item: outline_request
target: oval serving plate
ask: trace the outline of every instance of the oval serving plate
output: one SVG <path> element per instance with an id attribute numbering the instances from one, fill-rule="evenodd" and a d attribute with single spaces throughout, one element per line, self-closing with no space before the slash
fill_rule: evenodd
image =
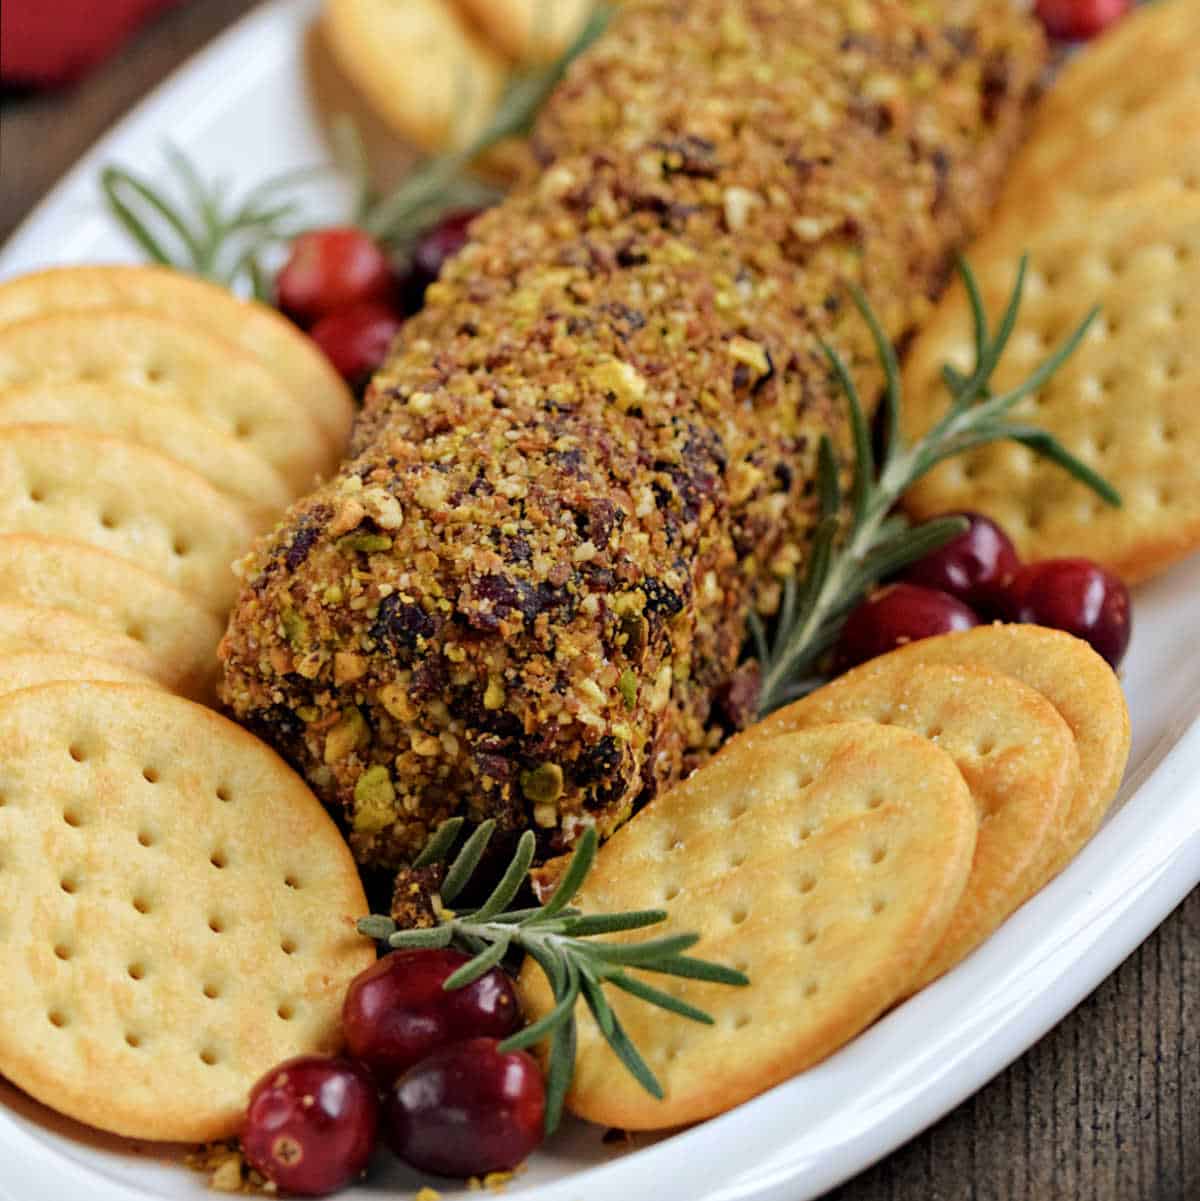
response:
<path id="1" fill-rule="evenodd" d="M 955 971 L 901 1006 L 824 1064 L 721 1117 L 673 1136 L 609 1145 L 598 1128 L 571 1122 L 506 1190 L 528 1201 L 626 1201 L 652 1184 L 657 1201 L 800 1201 L 818 1196 L 914 1136 L 988 1081 L 1073 1008 L 1141 942 L 1200 880 L 1200 651 L 1200 558 L 1194 558 L 1136 594 L 1136 632 L 1123 677 L 1133 717 L 1133 752 L 1121 797 L 1105 826 L 1073 864 Z M 0 278 L 57 263 L 133 260 L 134 253 L 100 203 L 97 181 L 101 165 L 114 160 L 163 178 L 163 143 L 181 146 L 206 171 L 248 188 L 270 174 L 327 159 L 308 89 L 304 45 L 317 0 L 276 0 L 247 17 L 177 73 L 88 153 L 0 251 Z M 181 1167 L 183 1152 L 106 1138 L 59 1118 L 0 1081 L 0 1196 L 9 1201 L 52 1201 L 85 1196 L 100 1201 L 210 1198 L 204 1178 Z M 382 1159 L 378 1171 L 352 1194 L 364 1201 L 410 1198 L 424 1180 Z M 437 1183 L 444 1201 L 479 1196 Z"/>

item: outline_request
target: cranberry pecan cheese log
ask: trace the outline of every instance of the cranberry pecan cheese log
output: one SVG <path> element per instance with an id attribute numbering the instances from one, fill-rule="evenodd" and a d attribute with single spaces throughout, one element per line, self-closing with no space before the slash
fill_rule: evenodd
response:
<path id="1" fill-rule="evenodd" d="M 1007 0 L 633 0 L 550 99 L 532 138 L 540 169 L 474 225 L 470 245 L 449 265 L 371 386 L 349 460 L 335 478 L 296 506 L 244 565 L 244 587 L 223 645 L 225 703 L 294 762 L 344 822 L 360 861 L 393 866 L 411 859 L 436 824 L 454 813 L 539 831 L 543 856 L 566 850 L 587 824 L 605 836 L 712 744 L 715 709 L 733 674 L 750 605 L 771 609 L 781 575 L 802 566 L 813 523 L 816 444 L 825 431 L 845 446 L 845 407 L 820 352 L 820 338 L 836 343 L 870 392 L 878 378 L 868 337 L 848 298 L 848 284 L 862 285 L 897 342 L 919 324 L 946 278 L 951 252 L 987 212 L 1045 59 L 1037 28 Z"/>

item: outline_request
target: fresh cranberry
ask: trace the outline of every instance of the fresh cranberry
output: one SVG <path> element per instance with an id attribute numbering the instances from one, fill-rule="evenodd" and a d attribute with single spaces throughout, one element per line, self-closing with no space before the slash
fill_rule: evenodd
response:
<path id="1" fill-rule="evenodd" d="M 463 989 L 444 990 L 444 981 L 470 958 L 454 949 L 397 951 L 386 956 L 360 974 L 350 985 L 343 1006 L 343 1027 L 349 1053 L 366 1064 L 383 1084 L 391 1081 L 434 1050 L 446 1044 L 483 1035 L 502 1039 L 519 1029 L 522 1019 L 511 980 L 497 967 Z"/>
<path id="2" fill-rule="evenodd" d="M 979 618 L 971 608 L 947 593 L 902 582 L 885 587 L 861 603 L 849 616 L 839 639 L 836 657 L 840 667 L 847 668 L 883 654 L 912 641 L 970 628 L 979 624 Z"/>
<path id="3" fill-rule="evenodd" d="M 1133 7 L 1134 0 L 1036 0 L 1036 12 L 1049 34 L 1055 38 L 1074 41 L 1088 39 L 1100 33 L 1122 17 Z"/>
<path id="4" fill-rule="evenodd" d="M 1115 575 L 1091 561 L 1083 558 L 1049 559 L 1028 565 L 1019 572 L 1009 587 L 1009 615 L 1012 620 L 1046 626 L 1068 632 L 1086 641 L 1116 669 L 1129 644 L 1131 632 L 1131 599 L 1125 584 Z"/>
<path id="5" fill-rule="evenodd" d="M 243 1150 L 249 1163 L 280 1188 L 299 1195 L 318 1196 L 336 1191 L 356 1178 L 365 1168 L 373 1152 L 379 1128 L 380 1108 L 375 1085 L 366 1071 L 344 1059 L 305 1055 L 282 1063 L 262 1078 L 253 1088 L 242 1131 Z"/>
<path id="6" fill-rule="evenodd" d="M 469 209 L 450 212 L 420 237 L 412 252 L 410 275 L 405 283 L 406 306 L 413 312 L 421 307 L 426 287 L 437 279 L 446 261 L 458 254 L 468 241 L 468 228 L 482 210 Z"/>
<path id="7" fill-rule="evenodd" d="M 545 1097 L 543 1080 L 536 1062 L 523 1051 L 501 1054 L 494 1039 L 478 1038 L 446 1046 L 430 1054 L 396 1082 L 386 1098 L 385 1129 L 391 1147 L 400 1158 L 420 1170 L 451 1177 L 467 1177 L 516 1168 L 542 1141 Z"/>
<path id="8" fill-rule="evenodd" d="M 402 320 L 392 307 L 376 302 L 364 302 L 322 317 L 310 330 L 310 335 L 319 345 L 336 369 L 352 388 L 359 389 L 383 362 L 390 346 L 402 326 Z"/>
<path id="9" fill-rule="evenodd" d="M 908 567 L 902 575 L 907 582 L 947 593 L 982 612 L 995 612 L 1002 603 L 1004 591 L 1020 567 L 1019 557 L 1012 542 L 997 524 L 985 516 L 970 511 L 947 515 L 965 517 L 970 524 L 962 534 Z"/>
<path id="10" fill-rule="evenodd" d="M 362 231 L 351 227 L 333 227 L 301 234 L 293 241 L 288 259 L 276 279 L 278 306 L 304 328 L 337 311 L 366 302 L 388 303 L 394 296 L 394 281 L 389 261 L 380 246 Z"/>

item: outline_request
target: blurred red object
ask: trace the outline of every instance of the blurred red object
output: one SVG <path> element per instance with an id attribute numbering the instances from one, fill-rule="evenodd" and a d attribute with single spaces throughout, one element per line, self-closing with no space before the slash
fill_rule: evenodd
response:
<path id="1" fill-rule="evenodd" d="M 109 55 L 147 18 L 178 0 L 1 0 L 0 5 L 0 80 L 9 85 L 52 87 L 75 81 Z"/>

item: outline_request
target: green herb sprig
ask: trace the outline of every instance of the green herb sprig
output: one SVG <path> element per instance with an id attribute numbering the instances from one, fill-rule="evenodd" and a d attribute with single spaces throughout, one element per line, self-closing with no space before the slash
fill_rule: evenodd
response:
<path id="1" fill-rule="evenodd" d="M 594 828 L 586 828 L 552 896 L 542 906 L 509 909 L 525 880 L 536 850 L 533 831 L 525 831 L 503 876 L 479 908 L 444 912 L 439 924 L 431 928 L 400 930 L 390 917 L 375 915 L 359 920 L 358 931 L 393 948 L 438 948 L 454 946 L 474 956 L 444 982 L 448 991 L 467 986 L 502 961 L 511 950 L 520 949 L 538 964 L 551 986 L 555 1003 L 550 1012 L 501 1043 L 501 1051 L 524 1049 L 550 1038 L 546 1088 L 545 1130 L 548 1134 L 557 1128 L 574 1068 L 577 1040 L 575 1010 L 581 996 L 605 1039 L 630 1074 L 655 1098 L 663 1097 L 661 1085 L 624 1029 L 604 994 L 608 984 L 648 1003 L 694 1021 L 712 1025 L 711 1015 L 627 973 L 628 968 L 734 986 L 750 983 L 742 972 L 685 954 L 700 940 L 696 933 L 677 934 L 635 942 L 594 941 L 594 937 L 653 926 L 666 920 L 667 912 L 659 909 L 588 915 L 570 905 L 594 863 L 598 841 Z M 447 868 L 439 894 L 442 904 L 450 906 L 470 882 L 496 828 L 494 819 L 477 826 Z M 413 865 L 421 867 L 444 860 L 457 838 L 464 820 L 456 817 L 443 824 Z"/>
<path id="2" fill-rule="evenodd" d="M 179 149 L 167 145 L 164 154 L 182 198 L 176 202 L 167 192 L 121 165 L 110 164 L 101 171 L 100 186 L 108 210 L 151 261 L 195 273 L 230 288 L 268 301 L 271 289 L 266 263 L 270 254 L 310 227 L 296 186 L 333 170 L 325 164 L 279 174 L 248 190 L 240 202 L 231 202 L 226 181 L 204 182 L 194 164 Z M 514 72 L 489 123 L 465 148 L 422 158 L 392 193 L 379 197 L 370 184 L 370 172 L 361 138 L 346 118 L 335 123 L 333 135 L 336 157 L 355 182 L 355 198 L 351 220 L 400 256 L 408 252 L 419 235 L 450 210 L 479 207 L 496 202 L 499 191 L 471 174 L 471 166 L 481 154 L 503 140 L 526 133 L 544 103 L 573 60 L 603 32 L 613 12 L 607 4 L 598 4 L 580 34 L 560 57 L 548 65 Z"/>
<path id="3" fill-rule="evenodd" d="M 914 526 L 893 509 L 907 490 L 938 463 L 979 446 L 1007 438 L 1058 464 L 1114 507 L 1122 504 L 1119 494 L 1102 476 L 1075 457 L 1049 431 L 1007 418 L 1018 401 L 1042 388 L 1081 343 L 1099 310 L 1094 308 L 1064 342 L 1019 385 L 996 396 L 990 383 L 1016 325 L 1027 271 L 1027 257 L 1022 257 L 1012 293 L 994 333 L 990 329 L 979 286 L 968 264 L 960 259 L 957 266 L 968 296 L 973 322 L 974 367 L 966 376 L 946 365 L 942 376 L 952 398 L 944 416 L 918 441 L 909 445 L 900 431 L 901 381 L 895 353 L 862 291 L 853 290 L 854 302 L 870 329 L 885 378 L 882 408 L 884 451 L 877 469 L 870 430 L 858 392 L 843 358 L 828 343 L 821 346 L 849 406 L 854 460 L 849 496 L 843 497 L 832 443 L 826 435 L 819 445 L 817 483 L 819 514 L 803 580 L 790 577 L 784 583 L 779 614 L 772 638 L 756 613 L 749 620 L 752 645 L 761 669 L 759 717 L 810 691 L 822 682 L 819 665 L 836 641 L 849 612 L 875 583 L 950 541 L 966 528 L 962 517 L 937 518 Z"/>

